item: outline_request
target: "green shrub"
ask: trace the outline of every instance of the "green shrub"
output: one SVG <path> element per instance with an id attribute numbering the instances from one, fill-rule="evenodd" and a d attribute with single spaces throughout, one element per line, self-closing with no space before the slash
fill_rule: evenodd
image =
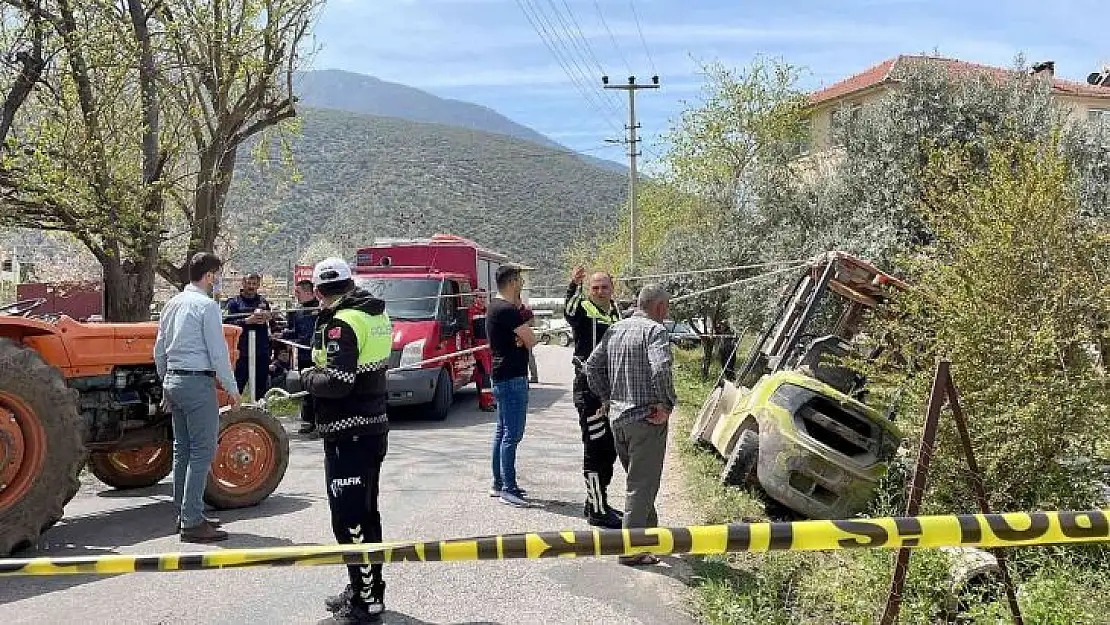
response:
<path id="1" fill-rule="evenodd" d="M 937 240 L 906 260 L 913 289 L 894 301 L 894 320 L 885 327 L 908 361 L 906 388 L 911 443 L 918 439 L 935 361 L 949 358 L 992 505 L 999 510 L 1082 508 L 1098 505 L 1096 448 L 1107 440 L 1110 394 L 1107 375 L 1099 368 L 1096 346 L 1107 338 L 1104 320 L 1110 317 L 1110 291 L 1095 260 L 1106 256 L 1108 241 L 1098 230 L 1106 225 L 1083 218 L 1071 189 L 1069 167 L 1054 141 L 993 143 L 984 164 L 968 148 L 937 149 L 930 158 L 923 214 Z M 927 509 L 946 512 L 974 510 L 951 417 L 945 415 L 925 501 Z"/>

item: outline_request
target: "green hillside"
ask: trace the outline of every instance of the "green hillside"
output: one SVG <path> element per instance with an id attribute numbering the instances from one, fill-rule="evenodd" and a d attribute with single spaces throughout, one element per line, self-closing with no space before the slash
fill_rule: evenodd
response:
<path id="1" fill-rule="evenodd" d="M 241 269 L 283 274 L 315 235 L 356 246 L 375 237 L 425 236 L 441 231 L 465 236 L 537 268 L 536 281 L 546 281 L 563 272 L 560 263 L 562 251 L 601 221 L 612 218 L 626 197 L 626 177 L 585 162 L 579 156 L 506 136 L 448 126 L 320 109 L 301 110 L 303 129 L 291 146 L 300 181 L 292 182 L 289 172 L 241 159 L 229 203 L 228 232 L 240 236 L 235 265 Z"/>

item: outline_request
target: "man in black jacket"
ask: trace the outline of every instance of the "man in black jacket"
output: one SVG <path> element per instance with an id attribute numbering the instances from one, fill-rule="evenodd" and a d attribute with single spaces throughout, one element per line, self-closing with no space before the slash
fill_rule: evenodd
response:
<path id="1" fill-rule="evenodd" d="M 621 529 L 621 514 L 608 505 L 607 490 L 612 477 L 617 456 L 614 439 L 607 416 L 601 412 L 602 402 L 590 389 L 586 377 L 584 364 L 610 327 L 622 318 L 620 311 L 612 299 L 613 285 L 612 278 L 606 273 L 595 273 L 590 277 L 588 293 L 582 293 L 587 270 L 580 266 L 575 268 L 567 293 L 564 316 L 573 331 L 575 376 L 573 386 L 573 399 L 580 418 L 580 426 L 584 448 L 583 469 L 587 493 L 584 514 L 591 525 Z"/>
<path id="2" fill-rule="evenodd" d="M 315 265 L 313 281 L 321 306 L 312 343 L 313 368 L 304 371 L 301 382 L 314 401 L 317 429 L 324 439 L 325 473 L 334 534 L 340 544 L 375 543 L 382 541 L 381 516 L 378 507 L 380 467 L 386 454 L 389 425 L 386 413 L 386 371 L 391 348 L 392 327 L 383 301 L 355 286 L 350 268 L 342 259 L 330 258 Z M 384 584 L 381 564 L 348 566 L 350 584 L 340 595 L 328 598 L 326 605 L 335 615 L 320 622 L 335 625 L 357 625 L 380 622 L 384 606 Z"/>
<path id="3" fill-rule="evenodd" d="M 303 345 L 310 345 L 313 337 L 319 303 L 314 293 L 314 286 L 311 280 L 300 280 L 296 285 L 294 294 L 303 309 L 290 312 L 287 318 L 287 327 L 283 332 L 281 338 Z M 315 421 L 312 401 L 310 396 L 301 402 L 301 415 L 302 425 L 298 433 L 309 434 L 315 432 Z M 307 350 L 297 349 L 295 361 L 291 366 L 296 369 L 301 370 L 312 366 L 311 352 Z"/>

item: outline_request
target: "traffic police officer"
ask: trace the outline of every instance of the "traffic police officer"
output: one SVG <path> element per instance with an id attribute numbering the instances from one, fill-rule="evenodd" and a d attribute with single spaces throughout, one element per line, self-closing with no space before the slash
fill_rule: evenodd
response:
<path id="1" fill-rule="evenodd" d="M 386 371 L 391 349 L 392 326 L 383 301 L 356 287 L 349 265 L 340 258 L 329 258 L 315 265 L 312 282 L 321 305 L 312 342 L 313 367 L 304 371 L 300 380 L 314 401 L 317 430 L 324 440 L 325 476 L 334 535 L 340 544 L 375 543 L 382 541 L 381 516 L 378 507 L 380 467 L 386 454 L 389 425 L 386 413 Z M 380 564 L 347 566 L 350 583 L 340 595 L 327 598 L 326 607 L 336 614 L 320 622 L 335 625 L 357 625 L 380 622 L 384 606 L 385 585 Z"/>
<path id="2" fill-rule="evenodd" d="M 584 515 L 591 525 L 620 529 L 622 525 L 621 513 L 609 506 L 607 499 L 607 490 L 612 478 L 617 457 L 613 436 L 607 416 L 601 411 L 602 401 L 589 390 L 584 363 L 610 327 L 622 318 L 620 311 L 612 299 L 613 285 L 612 279 L 607 273 L 596 273 L 590 278 L 588 294 L 583 292 L 586 270 L 580 266 L 575 268 L 571 282 L 568 286 L 564 316 L 573 331 L 575 376 L 573 386 L 573 400 L 578 412 L 584 449 L 583 468 L 587 494 Z"/>

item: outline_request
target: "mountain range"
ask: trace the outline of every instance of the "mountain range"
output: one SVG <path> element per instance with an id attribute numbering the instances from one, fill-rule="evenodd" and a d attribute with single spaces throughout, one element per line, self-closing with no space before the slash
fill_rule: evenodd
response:
<path id="1" fill-rule="evenodd" d="M 466 102 L 441 98 L 417 89 L 357 74 L 329 70 L 298 75 L 300 131 L 289 142 L 295 172 L 282 167 L 276 150 L 266 159 L 251 158 L 254 144 L 242 147 L 227 205 L 224 230 L 235 243 L 233 260 L 235 268 L 285 276 L 313 242 L 339 243 L 347 251 L 381 237 L 427 237 L 440 231 L 465 236 L 537 269 L 533 283 L 563 280 L 563 253 L 576 242 L 593 236 L 598 228 L 614 219 L 627 196 L 627 170 L 607 161 L 585 157 L 488 108 Z M 30 239 L 24 232 L 0 232 L 0 248 L 23 246 L 38 250 L 34 259 L 45 265 L 61 257 L 87 259 L 66 265 L 75 272 L 91 258 L 71 245 Z"/>
<path id="2" fill-rule="evenodd" d="M 439 97 L 414 87 L 382 80 L 376 77 L 340 70 L 326 69 L 302 72 L 294 78 L 294 90 L 303 106 L 390 117 L 419 122 L 428 122 L 510 136 L 551 148 L 568 149 L 533 129 L 513 121 L 500 113 L 485 106 L 459 100 Z M 627 167 L 616 162 L 587 155 L 580 155 L 584 160 L 601 167 L 628 175 Z"/>
<path id="3" fill-rule="evenodd" d="M 413 88 L 347 72 L 323 71 L 298 76 L 300 132 L 290 143 L 298 181 L 292 181 L 288 171 L 242 159 L 228 201 L 228 232 L 237 238 L 236 266 L 246 269 L 283 275 L 309 244 L 316 240 L 340 241 L 353 248 L 379 237 L 428 236 L 437 232 L 460 234 L 536 268 L 536 280 L 562 279 L 562 252 L 613 218 L 627 194 L 626 174 L 598 164 L 489 109 L 474 104 L 441 98 Z"/>

